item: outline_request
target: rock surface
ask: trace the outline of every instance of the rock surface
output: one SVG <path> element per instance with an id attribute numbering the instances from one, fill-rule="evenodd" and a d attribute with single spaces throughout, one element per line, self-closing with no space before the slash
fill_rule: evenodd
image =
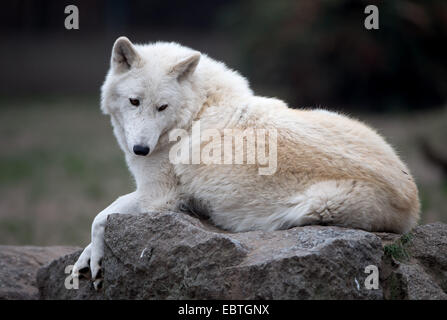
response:
<path id="1" fill-rule="evenodd" d="M 383 265 L 383 279 L 382 283 L 384 288 L 385 298 L 390 299 L 414 299 L 418 300 L 425 299 L 447 299 L 447 225 L 442 223 L 433 223 L 417 227 L 409 233 L 401 237 L 391 244 L 384 247 L 386 253 Z"/>
<path id="2" fill-rule="evenodd" d="M 73 264 L 81 251 L 59 258 L 39 270 L 37 281 L 41 299 L 442 299 L 446 299 L 447 243 L 447 224 L 437 223 L 417 227 L 410 234 L 402 236 L 393 234 L 375 233 L 336 227 L 308 226 L 273 232 L 259 231 L 233 234 L 221 231 L 198 219 L 179 213 L 152 213 L 137 215 L 111 215 L 108 219 L 105 236 L 104 279 L 103 289 L 94 291 L 91 281 L 84 279 L 79 280 L 79 289 L 67 290 L 64 285 L 65 267 Z M 380 273 L 379 289 L 367 289 L 364 282 L 369 275 L 364 269 L 369 265 L 378 266 Z"/>
<path id="3" fill-rule="evenodd" d="M 39 268 L 45 264 L 57 258 L 72 252 L 80 250 L 79 248 L 55 246 L 55 247 L 16 246 L 15 246 L 0 246 L 0 300 L 9 299 L 38 299 L 38 290 L 36 284 L 36 275 Z"/>

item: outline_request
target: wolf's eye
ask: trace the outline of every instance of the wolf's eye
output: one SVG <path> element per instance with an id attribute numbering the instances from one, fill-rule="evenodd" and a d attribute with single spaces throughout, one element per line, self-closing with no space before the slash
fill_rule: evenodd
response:
<path id="1" fill-rule="evenodd" d="M 162 111 L 166 109 L 168 106 L 169 105 L 165 104 L 157 108 L 158 111 Z"/>
<path id="2" fill-rule="evenodd" d="M 135 99 L 129 98 L 130 103 L 135 106 L 139 106 L 140 102 L 138 99 Z"/>

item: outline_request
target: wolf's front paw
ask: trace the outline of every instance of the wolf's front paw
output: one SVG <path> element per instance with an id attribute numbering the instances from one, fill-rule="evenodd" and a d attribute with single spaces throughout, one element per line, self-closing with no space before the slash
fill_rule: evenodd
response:
<path id="1" fill-rule="evenodd" d="M 100 248 L 95 248 L 91 242 L 84 250 L 79 257 L 72 270 L 72 276 L 78 278 L 81 276 L 88 279 L 92 279 L 95 289 L 98 290 L 102 287 L 102 270 L 101 265 L 103 253 Z"/>
<path id="2" fill-rule="evenodd" d="M 77 278 L 81 276 L 85 277 L 86 278 L 91 278 L 90 273 L 90 262 L 91 244 L 89 244 L 83 251 L 74 265 L 72 271 L 72 276 Z"/>

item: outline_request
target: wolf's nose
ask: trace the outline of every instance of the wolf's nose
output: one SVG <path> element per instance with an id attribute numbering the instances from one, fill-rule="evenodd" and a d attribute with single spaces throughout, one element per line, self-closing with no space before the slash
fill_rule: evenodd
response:
<path id="1" fill-rule="evenodd" d="M 136 155 L 140 155 L 145 156 L 149 153 L 150 149 L 149 147 L 145 146 L 138 145 L 134 145 L 133 150 Z"/>

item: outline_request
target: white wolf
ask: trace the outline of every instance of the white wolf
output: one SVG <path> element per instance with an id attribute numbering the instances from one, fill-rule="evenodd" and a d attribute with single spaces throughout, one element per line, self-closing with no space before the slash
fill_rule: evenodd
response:
<path id="1" fill-rule="evenodd" d="M 91 242 L 85 249 L 74 266 L 73 272 L 75 276 L 89 268 L 93 279 L 97 278 L 103 253 L 103 235 L 107 216 L 112 213 L 140 213 L 164 210 L 176 210 L 181 206 L 206 213 L 214 224 L 224 229 L 235 232 L 254 230 L 274 230 L 309 224 L 336 225 L 374 231 L 406 232 L 417 223 L 420 209 L 417 188 L 407 168 L 390 146 L 374 131 L 360 122 L 341 115 L 323 110 L 291 110 L 280 100 L 255 96 L 245 78 L 205 55 L 179 44 L 158 42 L 146 45 L 134 45 L 126 37 L 120 37 L 115 43 L 112 51 L 111 66 L 102 88 L 101 110 L 111 116 L 114 133 L 124 153 L 129 168 L 136 182 L 136 191 L 119 198 L 95 217 L 92 227 Z M 174 164 L 169 160 L 169 151 L 173 144 L 169 138 L 169 131 L 178 128 L 189 130 L 198 119 L 202 128 L 229 129 L 265 128 L 277 130 L 277 171 L 271 175 L 258 175 L 258 165 Z"/>

